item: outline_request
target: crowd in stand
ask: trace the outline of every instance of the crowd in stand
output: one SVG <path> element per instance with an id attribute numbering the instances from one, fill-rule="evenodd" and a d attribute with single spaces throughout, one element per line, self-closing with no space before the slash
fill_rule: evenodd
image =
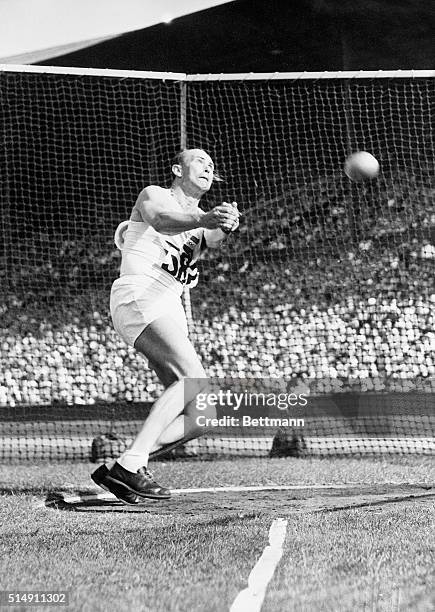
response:
<path id="1" fill-rule="evenodd" d="M 191 292 L 192 308 L 191 338 L 210 377 L 276 377 L 310 380 L 313 392 L 345 391 L 356 387 L 369 391 L 435 391 L 435 292 L 433 271 L 435 250 L 424 231 L 435 223 L 426 191 L 412 210 L 403 211 L 404 199 L 385 195 L 384 207 L 375 219 L 360 218 L 351 228 L 352 217 L 344 206 L 330 206 L 316 221 L 302 214 L 265 224 L 259 204 L 257 223 L 246 236 L 246 224 L 223 252 L 211 252 L 203 262 L 200 286 Z M 159 393 L 159 385 L 142 358 L 116 336 L 107 313 L 110 282 L 117 274 L 119 255 L 106 235 L 104 243 L 67 241 L 51 247 L 49 258 L 43 244 L 29 252 L 25 266 L 21 245 L 20 259 L 0 307 L 3 323 L 0 332 L 0 406 L 63 403 L 87 404 L 102 401 L 151 401 Z"/>
<path id="2" fill-rule="evenodd" d="M 210 377 L 284 377 L 288 379 L 310 379 L 313 393 L 345 391 L 355 387 L 371 391 L 435 391 L 435 293 L 427 293 L 430 276 L 420 294 L 403 300 L 386 296 L 352 297 L 343 289 L 343 299 L 328 296 L 301 307 L 296 295 L 293 302 L 272 300 L 275 306 L 268 306 L 265 298 L 276 290 L 273 286 L 263 287 L 264 298 L 255 305 L 241 302 L 226 307 L 224 294 L 220 312 L 212 316 L 207 315 L 206 301 L 193 308 L 194 322 L 191 326 L 191 337 Z M 33 319 L 30 315 L 15 327 L 16 331 L 4 330 L 1 341 L 0 405 L 67 403 L 92 403 L 100 401 L 151 401 L 159 391 L 158 383 L 142 358 L 120 340 L 111 326 L 106 308 L 81 317 L 73 308 L 64 312 L 65 322 Z M 278 286 L 283 279 L 275 278 Z M 386 278 L 386 288 L 392 279 Z M 16 333 L 21 325 L 21 334 Z"/>

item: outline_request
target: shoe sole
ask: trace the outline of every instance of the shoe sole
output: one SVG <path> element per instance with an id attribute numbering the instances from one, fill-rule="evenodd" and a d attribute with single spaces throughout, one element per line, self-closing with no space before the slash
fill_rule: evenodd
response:
<path id="1" fill-rule="evenodd" d="M 93 474 L 91 474 L 91 478 L 96 485 L 105 490 L 113 494 L 120 501 L 124 504 L 127 505 L 131 506 L 135 506 L 139 505 L 139 502 L 130 502 L 126 500 L 119 497 L 99 480 L 95 478 Z M 125 488 L 128 488 L 123 485 L 121 485 Z"/>
<path id="2" fill-rule="evenodd" d="M 145 499 L 168 499 L 172 496 L 170 493 L 166 495 L 152 494 L 148 494 L 140 493 L 139 491 L 132 488 L 124 482 L 120 481 L 116 479 L 111 476 L 107 476 L 107 480 L 108 480 L 115 485 L 124 487 L 136 495 Z"/>

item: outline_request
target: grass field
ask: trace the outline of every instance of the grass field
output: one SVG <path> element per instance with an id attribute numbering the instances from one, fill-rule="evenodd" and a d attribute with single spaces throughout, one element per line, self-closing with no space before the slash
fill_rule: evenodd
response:
<path id="1" fill-rule="evenodd" d="M 0 513 L 1 533 L 0 567 L 1 589 L 40 590 L 67 589 L 70 594 L 69 610 L 98 611 L 228 611 L 239 592 L 246 587 L 249 574 L 268 543 L 268 531 L 276 516 L 288 520 L 282 557 L 270 581 L 261 611 L 434 610 L 433 590 L 434 546 L 433 536 L 435 467 L 431 458 L 403 457 L 376 460 L 335 459 L 252 459 L 199 462 L 154 463 L 155 478 L 174 488 L 243 485 L 308 485 L 293 491 L 244 491 L 179 495 L 167 502 L 149 502 L 132 508 L 107 500 L 72 505 L 68 510 L 42 506 L 41 502 L 54 492 L 68 494 L 96 492 L 88 475 L 96 466 L 84 463 L 9 465 L 0 467 L 1 506 Z M 326 489 L 322 485 L 344 485 L 348 488 Z"/>

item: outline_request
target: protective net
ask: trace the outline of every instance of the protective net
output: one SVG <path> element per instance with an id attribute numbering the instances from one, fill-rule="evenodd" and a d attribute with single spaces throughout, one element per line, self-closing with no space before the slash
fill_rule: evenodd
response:
<path id="1" fill-rule="evenodd" d="M 111 282 L 118 276 L 120 257 L 113 244 L 113 231 L 127 217 L 139 192 L 146 184 L 170 185 L 170 161 L 182 141 L 209 150 L 226 182 L 216 184 L 203 202 L 206 208 L 226 200 L 236 200 L 243 215 L 241 226 L 220 251 L 207 251 L 200 263 L 200 284 L 190 293 L 192 313 L 191 336 L 208 374 L 214 378 L 229 377 L 238 383 L 260 378 L 284 379 L 291 386 L 304 382 L 316 410 L 326 409 L 325 417 L 314 414 L 302 432 L 292 426 L 216 428 L 176 452 L 188 456 L 338 454 L 433 453 L 435 448 L 434 390 L 435 306 L 434 272 L 433 77 L 391 78 L 217 79 L 167 79 L 41 73 L 0 72 L 2 146 L 0 152 L 4 172 L 0 186 L 2 205 L 0 432 L 2 458 L 88 458 L 101 459 L 118 453 L 134 435 L 161 387 L 142 358 L 120 340 L 111 326 L 108 305 Z M 341 170 L 348 151 L 368 150 L 380 161 L 382 173 L 375 182 L 352 184 Z"/>

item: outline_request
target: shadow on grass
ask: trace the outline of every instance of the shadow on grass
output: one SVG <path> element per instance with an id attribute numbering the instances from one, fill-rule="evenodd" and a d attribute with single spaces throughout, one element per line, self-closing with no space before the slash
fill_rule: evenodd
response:
<path id="1" fill-rule="evenodd" d="M 248 509 L 242 510 L 237 505 L 233 508 L 226 506 L 222 507 L 206 505 L 200 510 L 187 504 L 182 499 L 160 500 L 147 499 L 138 504 L 132 505 L 123 504 L 120 500 L 94 497 L 87 491 L 82 499 L 77 499 L 78 495 L 71 499 L 58 489 L 47 494 L 44 503 L 46 508 L 76 512 L 93 513 L 142 513 L 157 516 L 176 516 L 194 519 L 197 524 L 203 522 L 208 525 L 226 525 L 238 520 L 254 519 L 268 513 L 260 509 Z"/>
<path id="2" fill-rule="evenodd" d="M 84 488 L 82 489 L 76 488 L 72 489 L 70 486 L 60 487 L 58 486 L 54 487 L 40 486 L 0 486 L 0 495 L 10 496 L 23 495 L 34 495 L 32 496 L 50 495 L 56 493 L 66 493 L 71 494 L 74 489 L 74 495 L 89 495 L 90 491 Z"/>

